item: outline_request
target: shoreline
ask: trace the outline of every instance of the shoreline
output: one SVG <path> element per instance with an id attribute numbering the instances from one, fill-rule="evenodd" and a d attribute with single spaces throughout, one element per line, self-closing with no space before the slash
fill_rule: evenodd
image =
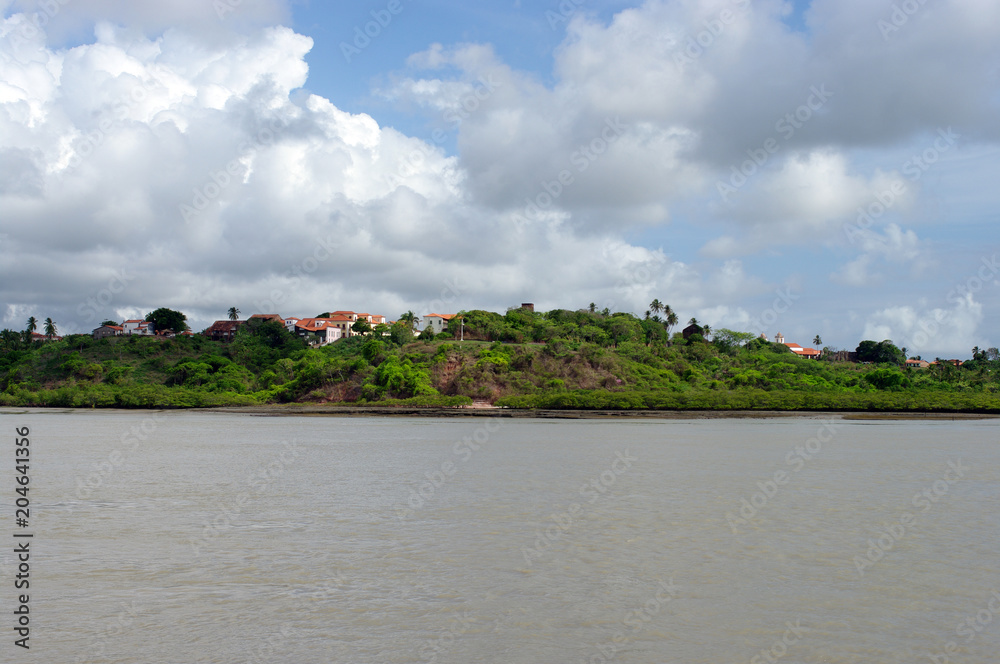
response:
<path id="1" fill-rule="evenodd" d="M 110 409 L 52 407 L 0 407 L 0 414 L 15 415 L 56 413 L 101 412 L 120 414 L 143 412 L 184 412 L 234 414 L 277 417 L 301 416 L 322 417 L 384 417 L 473 418 L 496 417 L 515 419 L 598 419 L 602 420 L 645 419 L 692 420 L 703 419 L 767 419 L 790 418 L 818 419 L 833 418 L 850 421 L 916 421 L 921 420 L 940 421 L 1000 419 L 1000 414 L 959 412 L 851 411 L 777 410 L 579 410 L 490 408 L 478 407 L 397 407 L 282 404 L 269 406 L 192 408 Z"/>

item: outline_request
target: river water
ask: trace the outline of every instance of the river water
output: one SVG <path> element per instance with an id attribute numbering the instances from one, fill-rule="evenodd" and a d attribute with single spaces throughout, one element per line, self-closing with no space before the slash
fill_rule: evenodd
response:
<path id="1" fill-rule="evenodd" d="M 276 417 L 188 412 L 0 411 L 7 442 L 1 457 L 14 460 L 13 428 L 31 428 L 31 662 L 243 663 L 592 662 L 707 664 L 756 662 L 996 662 L 1000 646 L 1000 451 L 998 421 L 853 421 L 813 418 L 650 420 L 536 420 L 396 418 Z M 13 643 L 14 550 L 3 546 L 0 661 L 30 661 Z M 1 536 L 10 543 L 15 532 L 13 471 L 0 476 Z"/>

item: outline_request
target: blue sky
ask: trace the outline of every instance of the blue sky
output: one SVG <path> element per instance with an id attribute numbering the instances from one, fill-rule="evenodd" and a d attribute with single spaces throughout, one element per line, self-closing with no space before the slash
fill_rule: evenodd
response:
<path id="1" fill-rule="evenodd" d="M 97 318 L 125 318 L 165 305 L 185 311 L 198 330 L 229 309 L 305 316 L 332 309 L 429 313 L 536 303 L 541 309 L 585 307 L 590 301 L 641 315 L 653 297 L 669 303 L 683 318 L 808 343 L 818 333 L 833 347 L 854 348 L 861 339 L 892 339 L 915 355 L 967 357 L 972 346 L 1000 346 L 1000 275 L 993 270 L 1000 152 L 1000 6 L 987 0 L 900 5 L 889 0 L 680 0 L 451 3 L 446 1 L 325 3 L 278 0 L 179 0 L 173 3 L 82 0 L 52 6 L 31 0 L 0 0 L 0 274 L 0 326 L 20 327 L 28 316 L 54 317 L 67 332 L 88 330 Z M 367 44 L 354 40 L 367 27 L 374 35 Z"/>

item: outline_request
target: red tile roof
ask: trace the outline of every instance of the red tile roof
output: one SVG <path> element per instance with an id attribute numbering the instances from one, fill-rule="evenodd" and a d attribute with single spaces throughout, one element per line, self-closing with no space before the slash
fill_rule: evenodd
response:
<path id="1" fill-rule="evenodd" d="M 295 327 L 312 332 L 316 332 L 324 330 L 331 327 L 337 327 L 333 324 L 336 322 L 341 322 L 334 319 L 324 318 L 308 318 L 299 320 L 295 325 Z"/>
<path id="2" fill-rule="evenodd" d="M 234 331 L 244 324 L 244 321 L 238 321 L 225 320 L 221 321 L 217 321 L 204 331 L 210 334 L 214 332 L 226 333 Z"/>
<path id="3" fill-rule="evenodd" d="M 259 319 L 279 322 L 284 323 L 284 319 L 280 316 L 276 314 L 255 314 L 250 317 L 250 319 Z"/>

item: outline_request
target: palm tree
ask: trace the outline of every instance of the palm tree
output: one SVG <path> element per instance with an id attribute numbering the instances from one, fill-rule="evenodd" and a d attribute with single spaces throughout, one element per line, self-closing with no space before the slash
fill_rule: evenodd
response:
<path id="1" fill-rule="evenodd" d="M 821 338 L 818 334 L 814 337 L 813 341 L 813 345 L 819 346 L 823 343 Z"/>
<path id="2" fill-rule="evenodd" d="M 589 312 L 593 314 L 594 313 L 596 312 L 596 304 L 592 302 L 589 305 Z"/>
<path id="3" fill-rule="evenodd" d="M 234 306 L 228 310 L 228 316 L 231 321 L 235 321 L 239 320 L 239 317 L 241 313 L 239 309 Z"/>
<path id="4" fill-rule="evenodd" d="M 408 323 L 411 330 L 415 328 L 419 322 L 419 319 L 411 309 L 406 312 L 399 317 L 399 322 Z"/>
<path id="5" fill-rule="evenodd" d="M 702 336 L 705 337 L 711 335 L 711 330 L 710 326 L 706 324 L 706 325 L 701 326 L 702 330 Z"/>
<path id="6" fill-rule="evenodd" d="M 670 329 L 678 324 L 679 320 L 677 314 L 667 305 L 664 310 L 664 323 L 667 330 L 669 336 Z"/>
<path id="7" fill-rule="evenodd" d="M 650 311 L 655 314 L 658 314 L 663 311 L 664 306 L 658 299 L 654 299 L 649 306 Z"/>
<path id="8" fill-rule="evenodd" d="M 44 326 L 44 333 L 47 338 L 51 339 L 56 336 L 57 330 L 55 322 L 50 318 L 46 318 Z"/>
<path id="9" fill-rule="evenodd" d="M 699 324 L 696 318 L 694 317 L 692 317 L 689 321 L 689 325 L 693 325 L 698 326 Z"/>
<path id="10" fill-rule="evenodd" d="M 650 314 L 651 314 L 650 310 L 646 310 L 644 318 L 647 320 L 651 319 L 650 318 Z"/>
<path id="11" fill-rule="evenodd" d="M 32 333 L 36 331 L 38 327 L 38 321 L 34 316 L 30 316 L 27 322 L 27 328 L 26 328 L 29 333 Z"/>

